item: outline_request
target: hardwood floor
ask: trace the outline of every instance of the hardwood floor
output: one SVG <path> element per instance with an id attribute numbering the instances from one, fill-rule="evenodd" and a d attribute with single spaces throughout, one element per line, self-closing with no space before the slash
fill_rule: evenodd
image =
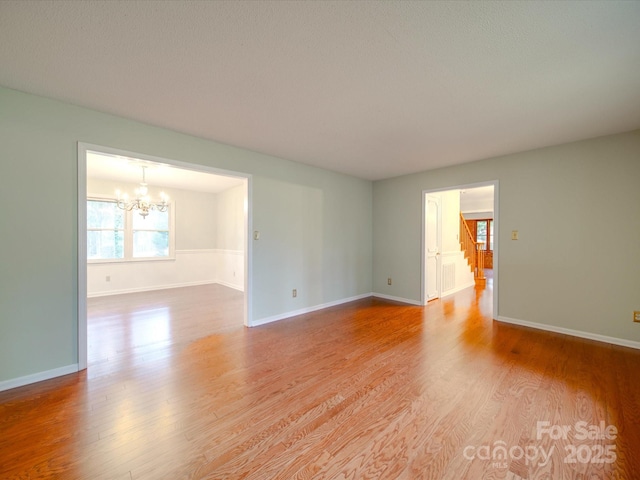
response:
<path id="1" fill-rule="evenodd" d="M 640 351 L 498 323 L 491 320 L 491 280 L 483 290 L 472 288 L 420 308 L 371 298 L 251 329 L 241 326 L 242 295 L 219 286 L 136 294 L 123 302 L 120 296 L 90 300 L 90 365 L 88 371 L 0 393 L 0 478 L 121 479 L 458 479 L 640 479 Z M 603 425 L 608 438 L 581 439 L 584 430 L 594 432 Z"/>

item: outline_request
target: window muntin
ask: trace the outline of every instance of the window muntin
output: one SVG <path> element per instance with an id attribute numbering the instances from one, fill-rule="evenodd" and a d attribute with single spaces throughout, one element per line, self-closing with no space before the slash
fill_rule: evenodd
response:
<path id="1" fill-rule="evenodd" d="M 169 209 L 165 212 L 160 212 L 156 210 L 151 210 L 146 218 L 139 215 L 133 214 L 132 245 L 132 257 L 138 258 L 168 257 L 170 244 L 169 215 Z"/>
<path id="2" fill-rule="evenodd" d="M 148 216 L 144 218 L 136 211 L 125 211 L 117 207 L 115 199 L 88 198 L 87 203 L 87 261 L 92 262 L 112 262 L 138 260 L 171 259 L 173 254 L 173 221 L 171 204 L 166 212 L 150 211 Z"/>
<path id="3" fill-rule="evenodd" d="M 483 242 L 486 250 L 493 250 L 494 234 L 494 229 L 493 220 L 489 219 L 485 220 L 476 220 L 476 242 Z"/>
<path id="4" fill-rule="evenodd" d="M 105 200 L 87 200 L 87 258 L 90 260 L 115 260 L 124 258 L 125 212 L 118 208 L 115 201 Z"/>

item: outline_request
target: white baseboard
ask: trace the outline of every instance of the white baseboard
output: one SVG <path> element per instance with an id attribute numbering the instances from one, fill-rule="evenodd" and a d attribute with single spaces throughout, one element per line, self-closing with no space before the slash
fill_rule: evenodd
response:
<path id="1" fill-rule="evenodd" d="M 0 391 L 3 391 L 50 379 L 57 377 L 74 373 L 79 371 L 79 364 L 73 364 L 66 366 L 21 377 L 3 381 L 0 382 Z"/>
<path id="2" fill-rule="evenodd" d="M 244 286 L 240 285 L 233 284 L 228 282 L 220 281 L 216 281 L 218 282 L 213 282 L 223 286 L 228 287 L 234 289 L 238 291 L 244 292 Z"/>
<path id="3" fill-rule="evenodd" d="M 256 320 L 254 320 L 250 326 L 253 327 L 262 325 L 304 314 L 309 313 L 342 304 L 365 298 L 372 296 L 371 292 L 365 294 L 359 295 L 322 304 L 297 310 L 288 312 L 281 314 Z"/>
<path id="4" fill-rule="evenodd" d="M 613 337 L 587 332 L 544 324 L 511 318 L 502 316 L 498 316 L 496 320 L 501 322 L 508 323 L 551 332 L 563 334 L 585 339 L 593 340 L 605 343 L 632 348 L 636 349 L 640 349 L 640 342 Z"/>
<path id="5" fill-rule="evenodd" d="M 413 305 L 420 306 L 424 306 L 418 301 L 417 301 L 400 297 L 397 297 L 379 293 L 372 293 L 372 296 L 379 298 L 408 304 Z"/>
<path id="6" fill-rule="evenodd" d="M 443 292 L 441 298 L 443 298 L 453 294 L 470 287 L 475 287 L 475 281 L 472 282 L 467 284 L 466 284 L 445 292 Z"/>
<path id="7" fill-rule="evenodd" d="M 144 287 L 127 289 L 123 289 L 103 292 L 96 292 L 87 295 L 88 298 L 101 297 L 107 296 L 151 291 L 185 287 L 223 283 L 214 281 L 198 281 L 194 282 L 186 282 L 173 284 Z M 228 287 L 232 285 L 224 285 Z"/>
<path id="8" fill-rule="evenodd" d="M 346 303 L 374 296 L 416 305 L 420 305 L 412 300 L 400 299 L 397 297 L 383 296 L 379 294 L 367 293 L 330 302 L 285 313 L 253 321 L 251 327 L 263 325 L 288 318 L 324 309 Z M 0 391 L 8 390 L 14 388 L 65 375 L 78 372 L 80 368 L 78 364 L 71 365 L 54 369 L 0 382 Z M 165 286 L 161 288 L 175 288 L 184 286 L 199 285 L 204 283 L 195 283 L 193 284 L 183 284 L 171 286 Z M 111 292 L 100 295 L 92 295 L 99 296 L 114 295 L 118 293 L 132 293 L 132 291 L 124 292 Z M 160 288 L 149 288 L 142 290 L 135 291 L 146 291 L 160 289 Z M 205 282 L 205 284 L 216 283 L 224 284 L 220 282 Z M 236 288 L 232 285 L 225 285 L 234 288 Z"/>

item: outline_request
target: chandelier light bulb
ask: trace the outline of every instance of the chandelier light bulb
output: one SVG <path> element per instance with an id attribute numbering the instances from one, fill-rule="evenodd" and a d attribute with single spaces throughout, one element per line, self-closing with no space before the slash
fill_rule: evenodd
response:
<path id="1" fill-rule="evenodd" d="M 166 212 L 168 209 L 168 196 L 162 191 L 160 195 L 162 201 L 158 202 L 153 202 L 148 194 L 148 187 L 146 182 L 145 173 L 146 167 L 142 166 L 142 181 L 139 187 L 135 189 L 135 199 L 129 201 L 129 197 L 126 193 L 121 195 L 120 190 L 116 190 L 117 201 L 116 204 L 118 208 L 128 211 L 137 210 L 144 220 L 148 215 L 150 210 L 156 210 L 160 212 Z"/>

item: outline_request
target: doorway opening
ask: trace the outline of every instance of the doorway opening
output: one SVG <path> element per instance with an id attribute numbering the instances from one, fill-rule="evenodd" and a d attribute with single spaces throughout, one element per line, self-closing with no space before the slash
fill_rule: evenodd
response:
<path id="1" fill-rule="evenodd" d="M 432 300 L 445 297 L 459 291 L 488 281 L 493 284 L 493 313 L 494 319 L 498 314 L 498 259 L 499 237 L 498 180 L 423 191 L 422 274 L 421 303 L 425 305 Z M 465 236 L 470 238 L 472 253 L 465 244 Z M 471 258 L 476 249 L 481 250 L 477 258 Z M 469 224 L 475 229 L 469 233 Z"/>
<path id="2" fill-rule="evenodd" d="M 251 175 L 100 146 L 78 143 L 78 351 L 79 369 L 86 369 L 88 364 L 88 300 L 114 298 L 122 299 L 159 296 L 167 298 L 181 292 L 200 289 L 199 298 L 219 298 L 219 290 L 230 292 L 237 306 L 233 315 L 239 325 L 251 326 L 251 244 L 249 240 L 251 217 Z M 124 194 L 115 191 L 128 192 L 130 197 L 142 198 L 139 188 L 147 188 L 149 201 L 157 206 L 147 211 L 137 205 L 124 205 Z M 216 292 L 208 291 L 203 295 L 201 290 L 216 287 Z"/>

